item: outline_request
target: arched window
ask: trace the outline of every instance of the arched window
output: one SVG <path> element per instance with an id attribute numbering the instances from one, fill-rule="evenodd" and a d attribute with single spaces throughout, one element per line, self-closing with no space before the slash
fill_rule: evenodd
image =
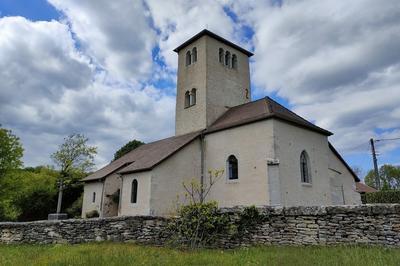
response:
<path id="1" fill-rule="evenodd" d="M 191 91 L 190 96 L 190 106 L 195 105 L 196 103 L 196 90 L 194 87 Z"/>
<path id="2" fill-rule="evenodd" d="M 132 182 L 131 189 L 131 203 L 137 203 L 137 195 L 138 187 L 138 183 L 136 179 L 135 178 Z"/>
<path id="3" fill-rule="evenodd" d="M 225 65 L 229 67 L 230 66 L 231 56 L 230 52 L 228 51 L 226 51 L 225 56 Z"/>
<path id="4" fill-rule="evenodd" d="M 233 69 L 237 69 L 237 57 L 234 53 L 232 56 L 232 67 Z"/>
<path id="5" fill-rule="evenodd" d="M 190 93 L 191 92 L 187 91 L 185 93 L 185 100 L 184 107 L 186 108 L 190 106 Z"/>
<path id="6" fill-rule="evenodd" d="M 190 51 L 187 51 L 186 56 L 186 66 L 190 65 L 191 63 L 191 55 Z"/>
<path id="7" fill-rule="evenodd" d="M 94 203 L 95 203 L 96 197 L 96 192 L 93 192 L 92 201 Z"/>
<path id="8" fill-rule="evenodd" d="M 224 50 L 221 48 L 219 48 L 219 61 L 220 63 L 224 63 Z"/>
<path id="9" fill-rule="evenodd" d="M 301 155 L 300 156 L 300 162 L 301 178 L 301 182 L 304 183 L 311 183 L 311 175 L 309 159 L 308 155 L 306 151 L 302 151 Z"/>
<path id="10" fill-rule="evenodd" d="M 193 63 L 197 62 L 197 49 L 195 46 L 192 50 L 192 61 Z"/>
<path id="11" fill-rule="evenodd" d="M 230 180 L 234 180 L 238 179 L 238 162 L 237 158 L 233 155 L 228 156 L 227 165 L 228 179 Z"/>

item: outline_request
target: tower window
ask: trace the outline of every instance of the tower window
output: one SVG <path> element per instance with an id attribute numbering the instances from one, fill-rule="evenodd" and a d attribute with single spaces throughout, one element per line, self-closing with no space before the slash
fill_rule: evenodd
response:
<path id="1" fill-rule="evenodd" d="M 190 93 L 191 92 L 187 91 L 185 93 L 185 100 L 184 107 L 187 108 L 190 106 L 190 97 L 191 99 L 190 94 Z"/>
<path id="2" fill-rule="evenodd" d="M 192 50 L 192 61 L 193 63 L 197 62 L 197 49 L 195 46 Z"/>
<path id="3" fill-rule="evenodd" d="M 138 186 L 138 182 L 135 178 L 132 182 L 131 189 L 131 203 L 137 203 L 137 196 Z"/>
<path id="4" fill-rule="evenodd" d="M 232 67 L 233 69 L 237 69 L 237 57 L 234 53 L 232 56 Z"/>
<path id="5" fill-rule="evenodd" d="M 191 63 L 191 52 L 189 51 L 187 51 L 186 56 L 186 66 L 190 65 Z"/>
<path id="6" fill-rule="evenodd" d="M 229 67 L 230 67 L 231 55 L 229 51 L 226 51 L 225 56 L 225 65 Z"/>
<path id="7" fill-rule="evenodd" d="M 238 178 L 238 162 L 237 158 L 233 155 L 230 155 L 227 160 L 227 167 L 228 179 L 231 180 L 237 180 Z"/>
<path id="8" fill-rule="evenodd" d="M 94 204 L 96 200 L 96 192 L 93 192 L 92 201 Z"/>
<path id="9" fill-rule="evenodd" d="M 224 63 L 224 50 L 221 48 L 219 48 L 219 61 L 220 63 Z"/>
<path id="10" fill-rule="evenodd" d="M 300 162 L 301 178 L 301 182 L 304 183 L 311 183 L 311 175 L 309 159 L 307 152 L 305 150 L 301 152 L 300 158 Z"/>
<path id="11" fill-rule="evenodd" d="M 196 90 L 194 87 L 191 91 L 190 96 L 190 106 L 192 106 L 196 104 Z"/>

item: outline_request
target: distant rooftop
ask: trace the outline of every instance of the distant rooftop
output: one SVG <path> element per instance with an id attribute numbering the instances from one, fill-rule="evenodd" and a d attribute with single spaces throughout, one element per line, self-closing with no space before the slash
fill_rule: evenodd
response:
<path id="1" fill-rule="evenodd" d="M 218 40 L 225 44 L 234 48 L 250 57 L 254 55 L 253 53 L 237 45 L 218 35 L 206 29 L 204 29 L 197 34 L 192 37 L 173 50 L 174 51 L 178 53 L 179 51 L 188 45 L 202 37 L 206 35 Z"/>

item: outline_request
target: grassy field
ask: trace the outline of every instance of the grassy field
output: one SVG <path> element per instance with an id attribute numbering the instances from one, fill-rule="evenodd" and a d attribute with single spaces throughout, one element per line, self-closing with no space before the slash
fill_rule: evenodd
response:
<path id="1" fill-rule="evenodd" d="M 21 265 L 113 265 L 230 265 L 329 265 L 355 265 L 359 266 L 374 265 L 400 265 L 400 249 L 392 249 L 365 247 L 257 247 L 232 250 L 207 250 L 185 251 L 175 249 L 140 246 L 132 244 L 101 243 L 99 244 L 64 245 L 46 245 L 42 246 L 34 245 L 0 245 L 0 265 L 10 265 L 14 266 Z"/>

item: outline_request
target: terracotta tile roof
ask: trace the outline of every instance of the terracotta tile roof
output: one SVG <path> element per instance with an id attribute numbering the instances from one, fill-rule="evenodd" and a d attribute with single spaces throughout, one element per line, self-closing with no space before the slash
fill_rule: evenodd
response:
<path id="1" fill-rule="evenodd" d="M 134 150 L 125 155 L 83 179 L 83 181 L 91 181 L 101 179 L 115 172 L 122 173 L 128 173 L 149 170 L 157 165 L 182 148 L 200 135 L 200 132 L 192 132 L 192 133 L 168 138 L 142 145 Z"/>
<path id="2" fill-rule="evenodd" d="M 279 119 L 320 133 L 328 136 L 333 134 L 332 133 L 315 125 L 296 114 L 268 97 L 266 97 L 259 100 L 251 102 L 230 108 L 207 129 L 206 133 L 209 133 L 226 129 L 266 119 L 273 118 Z"/>
<path id="3" fill-rule="evenodd" d="M 357 182 L 356 185 L 356 191 L 360 193 L 369 193 L 376 192 L 378 191 L 374 188 L 360 182 Z"/>

